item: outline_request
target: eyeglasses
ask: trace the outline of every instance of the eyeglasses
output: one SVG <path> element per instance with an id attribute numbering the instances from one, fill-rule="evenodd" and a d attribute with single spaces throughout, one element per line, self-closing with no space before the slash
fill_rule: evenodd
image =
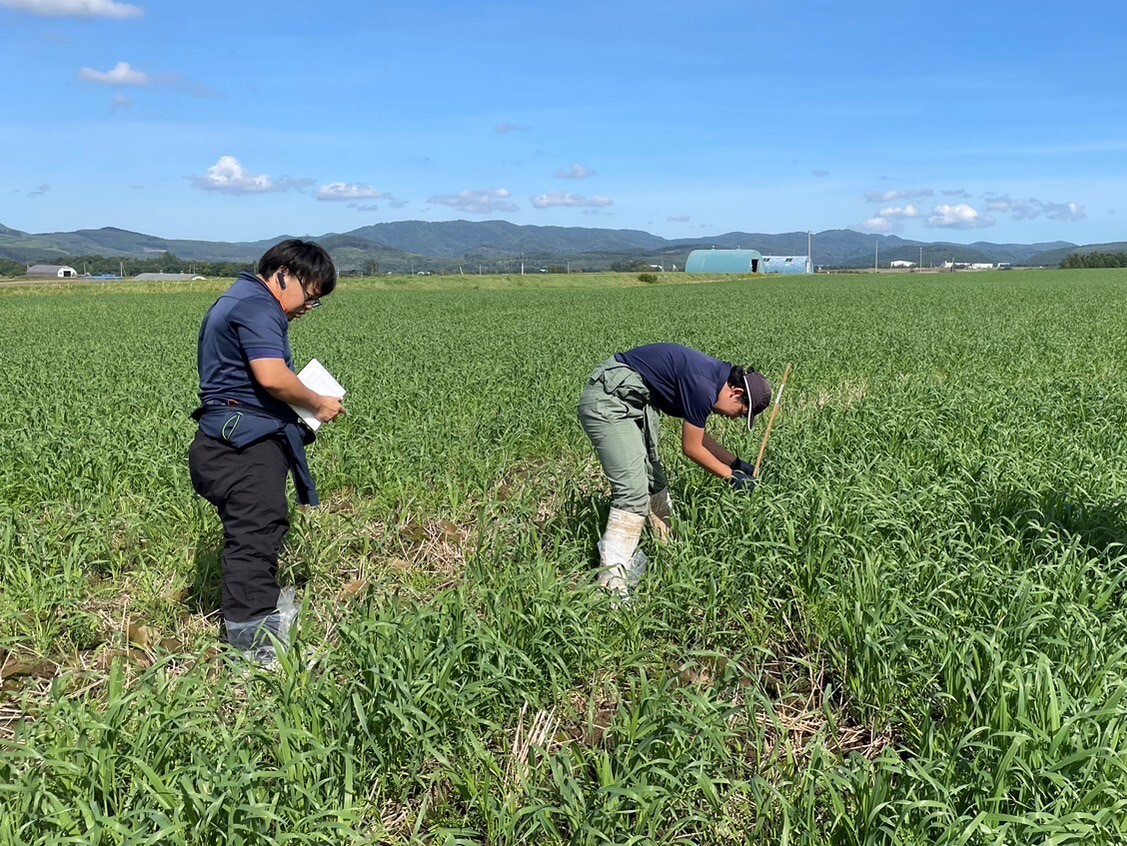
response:
<path id="1" fill-rule="evenodd" d="M 305 281 L 298 278 L 297 281 L 303 292 L 304 297 L 304 301 L 303 305 L 306 310 L 311 310 L 320 307 L 322 304 L 319 296 L 311 296 Z M 287 271 L 280 269 L 277 274 L 277 282 L 282 290 L 286 289 L 285 275 L 286 277 Z"/>
<path id="2" fill-rule="evenodd" d="M 319 296 L 311 297 L 304 281 L 299 280 L 299 283 L 305 296 L 304 305 L 306 309 L 311 310 L 320 307 L 322 303 Z"/>

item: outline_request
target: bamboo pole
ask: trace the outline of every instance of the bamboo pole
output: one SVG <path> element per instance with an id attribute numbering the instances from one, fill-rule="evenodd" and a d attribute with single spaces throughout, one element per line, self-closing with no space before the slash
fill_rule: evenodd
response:
<path id="1" fill-rule="evenodd" d="M 778 390 L 776 394 L 771 413 L 754 469 L 753 478 L 758 479 L 761 465 L 765 452 L 767 444 L 782 398 L 786 382 L 793 366 L 789 362 L 786 366 L 783 377 Z"/>

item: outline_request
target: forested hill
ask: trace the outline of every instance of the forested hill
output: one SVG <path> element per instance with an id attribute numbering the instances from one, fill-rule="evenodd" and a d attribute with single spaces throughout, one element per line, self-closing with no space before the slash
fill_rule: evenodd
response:
<path id="1" fill-rule="evenodd" d="M 374 272 L 413 270 L 447 270 L 465 266 L 466 270 L 511 271 L 522 261 L 538 267 L 569 267 L 573 269 L 598 269 L 634 263 L 650 263 L 682 267 L 690 250 L 707 247 L 756 249 L 764 254 L 805 255 L 810 242 L 816 265 L 824 267 L 869 267 L 899 259 L 938 265 L 947 260 L 1055 265 L 1074 250 L 1092 250 L 1064 241 L 1030 244 L 919 242 L 892 235 L 871 235 L 848 230 L 828 230 L 820 232 L 760 233 L 733 232 L 693 238 L 667 239 L 640 230 L 518 225 L 503 221 L 455 221 L 441 222 L 405 221 L 374 224 L 343 233 L 293 233 L 251 242 L 220 242 L 166 238 L 109 227 L 74 231 L 32 234 L 0 225 L 0 259 L 23 264 L 96 256 L 119 259 L 154 259 L 167 254 L 185 262 L 251 263 L 275 242 L 296 235 L 313 238 L 328 247 L 341 269 Z"/>

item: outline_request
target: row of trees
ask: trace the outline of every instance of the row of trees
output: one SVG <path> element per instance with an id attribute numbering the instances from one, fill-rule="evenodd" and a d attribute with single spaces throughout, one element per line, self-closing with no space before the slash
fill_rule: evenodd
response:
<path id="1" fill-rule="evenodd" d="M 1127 267 L 1127 252 L 1090 252 L 1088 253 L 1075 253 L 1068 256 L 1061 262 L 1060 266 L 1065 269 L 1088 268 Z"/>
<path id="2" fill-rule="evenodd" d="M 42 262 L 55 265 L 65 265 L 92 276 L 122 274 L 127 277 L 146 272 L 193 273 L 208 277 L 234 277 L 242 270 L 253 270 L 253 264 L 246 262 L 202 262 L 185 260 L 167 252 L 156 256 L 143 258 L 120 258 L 90 255 L 84 256 L 61 256 Z M 24 263 L 0 258 L 0 275 L 8 277 L 20 277 L 26 275 L 27 267 Z"/>

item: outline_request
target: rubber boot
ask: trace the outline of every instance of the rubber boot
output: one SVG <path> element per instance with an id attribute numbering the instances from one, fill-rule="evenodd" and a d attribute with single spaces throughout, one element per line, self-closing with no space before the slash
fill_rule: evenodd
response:
<path id="1" fill-rule="evenodd" d="M 670 539 L 672 528 L 671 522 L 673 511 L 672 502 L 668 486 L 650 496 L 649 505 L 649 515 L 648 520 L 651 530 L 660 542 L 666 542 Z"/>
<path id="2" fill-rule="evenodd" d="M 646 519 L 644 515 L 611 508 L 609 514 L 605 531 L 599 546 L 601 564 L 597 579 L 599 585 L 613 594 L 621 601 L 628 601 L 630 584 L 628 578 L 632 562 Z"/>

